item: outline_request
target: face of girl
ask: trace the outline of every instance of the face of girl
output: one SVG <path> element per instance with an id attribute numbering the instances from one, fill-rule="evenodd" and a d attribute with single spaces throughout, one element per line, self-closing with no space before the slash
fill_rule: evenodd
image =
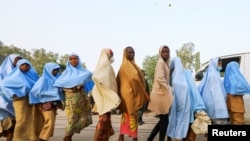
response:
<path id="1" fill-rule="evenodd" d="M 52 75 L 55 76 L 59 73 L 59 69 L 57 68 L 58 69 L 53 69 L 52 71 Z"/>
<path id="2" fill-rule="evenodd" d="M 15 58 L 13 63 L 14 67 L 16 67 L 16 63 L 19 62 L 17 61 L 23 58 L 19 56 L 20 57 L 17 57 Z"/>
<path id="3" fill-rule="evenodd" d="M 30 65 L 26 63 L 25 63 L 21 65 L 20 64 L 19 68 L 22 72 L 26 72 L 29 71 L 30 67 Z"/>
<path id="4" fill-rule="evenodd" d="M 163 47 L 161 51 L 161 56 L 165 62 L 166 61 L 170 58 L 169 57 L 170 52 L 168 47 Z"/>
<path id="5" fill-rule="evenodd" d="M 126 56 L 128 60 L 133 60 L 135 55 L 134 49 L 132 47 L 128 47 L 127 49 L 126 47 Z"/>
<path id="6" fill-rule="evenodd" d="M 79 59 L 78 61 L 78 56 L 73 55 L 69 57 L 69 61 L 72 66 L 75 67 L 78 65 Z"/>

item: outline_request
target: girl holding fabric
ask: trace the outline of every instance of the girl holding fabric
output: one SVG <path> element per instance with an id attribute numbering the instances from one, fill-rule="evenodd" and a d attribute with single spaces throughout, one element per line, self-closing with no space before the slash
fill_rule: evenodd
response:
<path id="1" fill-rule="evenodd" d="M 224 79 L 224 85 L 227 95 L 227 107 L 229 111 L 230 120 L 230 124 L 233 125 L 243 125 L 244 123 L 244 117 L 245 109 L 244 105 L 243 96 L 246 94 L 250 94 L 250 85 L 240 71 L 239 67 L 240 68 L 238 63 L 233 61 L 233 62 L 228 63 L 225 70 Z"/>
<path id="2" fill-rule="evenodd" d="M 123 58 L 122 63 L 118 72 L 117 78 L 118 89 L 118 93 L 121 99 L 121 103 L 119 107 L 122 113 L 120 131 L 119 141 L 124 141 L 124 134 L 126 134 L 133 138 L 133 141 L 137 141 L 138 129 L 138 111 L 144 104 L 148 99 L 149 101 L 149 97 L 145 89 L 145 86 L 144 77 L 142 73 L 140 68 L 136 65 L 134 58 L 135 54 L 134 49 L 129 46 L 124 49 L 123 54 Z"/>
<path id="3" fill-rule="evenodd" d="M 154 76 L 154 81 L 152 91 L 150 95 L 150 100 L 148 108 L 154 112 L 155 112 L 155 114 L 159 116 L 159 120 L 158 122 L 152 130 L 147 140 L 149 141 L 153 141 L 155 137 L 158 133 L 159 131 L 159 141 L 163 141 L 165 140 L 166 132 L 168 124 L 168 118 L 169 110 L 172 104 L 173 100 L 172 88 L 171 88 L 169 83 L 170 79 L 169 59 L 170 53 L 169 47 L 165 45 L 162 45 L 159 50 L 159 58 L 156 65 Z"/>
<path id="4" fill-rule="evenodd" d="M 86 69 L 82 67 L 81 61 L 78 55 L 73 53 L 73 54 L 69 55 L 69 56 L 65 71 L 57 78 L 54 84 L 55 87 L 62 88 L 65 94 L 64 96 L 65 98 L 65 106 L 66 114 L 68 118 L 68 122 L 66 126 L 64 141 L 71 141 L 74 134 L 75 133 L 80 133 L 82 129 L 92 124 L 92 120 L 91 107 L 90 102 L 87 96 L 88 91 L 87 93 L 84 89 L 84 85 L 87 81 L 91 80 L 92 74 L 91 72 Z"/>
<path id="5" fill-rule="evenodd" d="M 101 50 L 100 57 L 94 72 L 92 78 L 95 84 L 92 90 L 92 94 L 97 108 L 97 112 L 99 113 L 99 120 L 96 129 L 93 141 L 108 141 L 110 136 L 114 135 L 114 131 L 111 122 L 111 110 L 118 107 L 121 101 L 117 93 L 117 84 L 115 76 L 115 73 L 111 64 L 114 62 L 112 49 L 105 48 Z"/>
<path id="6" fill-rule="evenodd" d="M 41 112 L 43 119 L 43 126 L 39 135 L 39 137 L 40 141 L 46 141 L 51 137 L 53 136 L 54 128 L 55 127 L 56 113 L 57 108 L 61 107 L 61 102 L 63 98 L 61 90 L 56 87 L 53 86 L 55 81 L 59 76 L 59 71 L 60 67 L 57 63 L 49 62 L 50 63 L 46 63 L 44 67 L 42 76 L 39 79 L 35 84 L 31 90 L 29 96 L 29 100 L 30 104 L 36 104 Z"/>
<path id="7" fill-rule="evenodd" d="M 16 141 L 33 140 L 31 141 L 37 140 L 36 129 L 37 118 L 36 116 L 37 112 L 36 107 L 29 104 L 29 98 L 28 100 L 29 93 L 31 89 L 39 77 L 37 73 L 29 61 L 25 59 L 20 59 L 17 63 L 17 67 L 10 74 L 5 77 L 1 84 L 1 87 L 7 98 L 12 99 L 13 99 L 13 107 L 14 105 L 16 123 L 14 131 L 14 136 L 13 140 Z"/>
<path id="8" fill-rule="evenodd" d="M 205 105 L 198 89 L 197 85 L 196 85 L 194 80 L 192 74 L 191 70 L 187 69 L 189 70 L 184 70 L 184 72 L 186 77 L 187 85 L 188 83 L 189 94 L 191 102 L 190 121 L 189 128 L 187 136 L 183 141 L 195 141 L 196 137 L 196 135 L 194 131 L 192 130 L 191 126 L 195 119 L 195 116 L 193 115 L 197 115 L 198 117 L 198 113 L 205 112 Z"/>
<path id="9" fill-rule="evenodd" d="M 13 137 L 14 128 L 15 122 L 15 116 L 13 104 L 13 101 L 7 98 L 0 88 L 0 137 L 4 135 L 7 139 L 7 141 L 11 141 Z M 13 71 L 16 66 L 17 61 L 23 58 L 18 54 L 11 54 L 7 56 L 3 62 L 0 67 L 0 84 L 1 86 L 1 82 L 9 73 Z"/>

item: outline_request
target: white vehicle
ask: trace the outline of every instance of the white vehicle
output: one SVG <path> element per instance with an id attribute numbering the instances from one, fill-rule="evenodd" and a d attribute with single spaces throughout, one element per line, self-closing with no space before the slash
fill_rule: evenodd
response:
<path id="1" fill-rule="evenodd" d="M 246 53 L 241 53 L 233 54 L 222 56 L 217 56 L 221 59 L 222 59 L 223 68 L 221 71 L 221 76 L 223 80 L 223 78 L 226 66 L 229 62 L 234 61 L 238 62 L 240 66 L 240 70 L 247 80 L 250 85 L 250 63 L 246 63 L 249 61 L 250 61 L 250 52 L 244 52 Z M 244 103 L 246 112 L 245 113 L 245 119 L 244 123 L 246 124 L 250 124 L 250 94 L 248 95 L 244 95 Z M 209 61 L 207 61 L 207 62 L 203 64 L 201 68 L 195 73 L 195 80 L 198 85 L 201 80 L 205 71 L 207 70 L 209 63 Z"/>

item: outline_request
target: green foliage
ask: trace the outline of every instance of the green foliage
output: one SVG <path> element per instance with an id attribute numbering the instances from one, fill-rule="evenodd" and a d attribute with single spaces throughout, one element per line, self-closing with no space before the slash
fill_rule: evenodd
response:
<path id="1" fill-rule="evenodd" d="M 195 70 L 200 67 L 200 54 L 199 52 L 195 53 L 193 52 L 195 51 L 194 48 L 194 44 L 190 42 L 188 43 L 184 43 L 182 47 L 181 48 L 181 49 L 176 50 L 176 52 L 177 56 L 181 58 L 183 66 L 184 69 L 188 69 L 192 70 L 195 69 Z"/>
<path id="2" fill-rule="evenodd" d="M 32 54 L 28 51 L 24 49 L 21 49 L 12 45 L 11 46 L 7 46 L 3 45 L 3 44 L 1 41 L 0 50 L 1 50 L 0 55 L 5 56 L 5 57 L 9 55 L 10 54 L 15 53 L 19 54 L 28 59 L 30 59 L 30 54 Z"/>
<path id="3" fill-rule="evenodd" d="M 35 49 L 31 50 L 33 51 L 31 60 L 29 60 L 33 63 L 32 64 L 36 69 L 38 73 L 39 74 L 41 75 L 42 74 L 44 65 L 48 62 L 57 62 L 58 58 L 59 55 L 57 54 L 52 53 L 54 52 L 48 52 L 44 49 L 42 48 L 40 49 Z"/>
<path id="4" fill-rule="evenodd" d="M 54 53 L 50 51 L 46 51 L 46 50 L 42 48 L 40 49 L 32 49 L 31 52 L 24 49 L 19 48 L 12 45 L 11 46 L 7 46 L 3 44 L 4 43 L 0 41 L 0 56 L 4 56 L 5 57 L 13 53 L 19 54 L 24 58 L 28 59 L 32 64 L 40 76 L 42 74 L 43 70 L 44 64 L 48 62 L 55 62 L 59 64 L 61 68 L 61 71 L 64 71 L 66 67 L 66 64 L 68 60 L 69 55 L 68 54 L 60 56 L 59 55 L 58 53 Z M 86 65 L 83 61 L 82 65 L 86 68 Z"/>
<path id="5" fill-rule="evenodd" d="M 197 52 L 195 55 L 195 71 L 196 71 L 201 67 L 200 56 L 200 52 Z"/>
<path id="6" fill-rule="evenodd" d="M 149 84 L 150 90 L 150 91 L 152 90 L 152 86 L 154 79 L 154 73 L 157 61 L 158 61 L 159 55 L 156 55 L 150 56 L 149 55 L 144 58 L 142 66 L 143 66 L 143 70 L 145 70 L 145 74 Z"/>

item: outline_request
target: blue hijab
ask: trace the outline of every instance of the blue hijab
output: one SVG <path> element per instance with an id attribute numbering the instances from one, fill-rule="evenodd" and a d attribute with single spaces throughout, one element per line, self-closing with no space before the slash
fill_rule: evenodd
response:
<path id="1" fill-rule="evenodd" d="M 169 124 L 167 130 L 167 135 L 175 139 L 181 139 L 186 137 L 188 130 L 190 121 L 191 113 L 191 103 L 189 93 L 188 82 L 187 84 L 186 78 L 181 61 L 180 57 L 176 57 L 171 60 L 170 69 L 174 69 L 171 75 L 171 84 L 173 89 L 174 99 L 174 100 L 171 107 L 169 115 Z"/>
<path id="2" fill-rule="evenodd" d="M 246 79 L 245 78 L 240 71 L 240 67 L 238 63 L 234 61 L 227 64 L 224 76 L 224 83 L 225 89 L 227 94 L 235 95 L 239 95 L 250 94 L 250 86 Z"/>
<path id="3" fill-rule="evenodd" d="M 224 118 L 228 118 L 228 112 L 226 104 L 226 94 L 224 86 L 219 73 L 216 68 L 217 67 L 219 58 L 215 58 L 210 60 L 208 69 L 207 69 L 206 73 L 198 87 L 203 100 L 206 108 L 206 112 L 211 119 Z"/>
<path id="4" fill-rule="evenodd" d="M 92 90 L 94 86 L 94 81 L 91 79 L 87 81 L 86 82 L 84 86 L 84 89 L 87 94 L 91 91 L 92 91 Z"/>
<path id="5" fill-rule="evenodd" d="M 59 77 L 59 72 L 55 77 L 52 73 L 53 70 L 56 69 L 60 69 L 60 67 L 57 63 L 49 62 L 50 63 L 46 63 L 44 67 L 42 76 L 40 77 L 31 90 L 29 96 L 29 100 L 30 104 L 45 103 L 45 102 L 61 100 L 62 102 L 63 98 L 61 90 L 58 88 L 53 86 L 56 79 L 57 78 Z"/>
<path id="6" fill-rule="evenodd" d="M 8 74 L 15 68 L 14 66 L 14 62 L 15 58 L 20 57 L 21 57 L 20 54 L 12 54 L 8 55 L 2 63 L 0 67 L 0 83 L 7 75 Z"/>
<path id="7" fill-rule="evenodd" d="M 0 88 L 0 121 L 7 117 L 13 117 L 15 114 L 13 106 L 13 104 L 12 100 L 8 99 Z M 5 58 L 0 67 L 0 85 L 1 87 L 1 83 L 6 76 L 15 68 L 14 66 L 14 62 L 17 57 L 22 57 L 18 54 L 10 54 Z"/>
<path id="8" fill-rule="evenodd" d="M 205 105 L 198 89 L 197 85 L 195 83 L 194 79 L 192 75 L 191 70 L 184 70 L 189 90 L 189 93 L 191 101 L 191 118 L 190 122 L 193 122 L 194 120 L 194 115 L 196 112 L 205 111 Z"/>
<path id="9" fill-rule="evenodd" d="M 13 101 L 7 98 L 0 88 L 0 121 L 7 117 L 12 117 L 16 114 L 14 114 Z M 9 54 L 2 63 L 0 67 L 0 86 L 2 81 L 15 67 L 14 66 L 14 62 L 15 58 L 20 57 L 22 57 L 18 54 Z"/>
<path id="10" fill-rule="evenodd" d="M 25 59 L 21 59 L 17 62 L 16 67 L 9 75 L 8 74 L 2 82 L 1 84 L 1 88 L 5 94 L 8 99 L 12 99 L 15 94 L 18 97 L 23 97 L 29 94 L 30 91 L 33 86 L 37 80 L 38 80 L 39 76 L 29 61 Z M 22 72 L 19 67 L 23 64 L 27 64 L 31 67 L 30 68 L 27 72 Z"/>
<path id="11" fill-rule="evenodd" d="M 54 85 L 55 87 L 64 88 L 72 88 L 79 85 L 84 85 L 87 81 L 91 80 L 92 74 L 90 71 L 82 67 L 81 61 L 78 55 L 74 53 L 69 56 L 77 56 L 78 58 L 78 63 L 76 67 L 75 67 L 70 64 L 69 57 L 68 60 L 65 71 L 62 74 L 55 82 Z"/>

